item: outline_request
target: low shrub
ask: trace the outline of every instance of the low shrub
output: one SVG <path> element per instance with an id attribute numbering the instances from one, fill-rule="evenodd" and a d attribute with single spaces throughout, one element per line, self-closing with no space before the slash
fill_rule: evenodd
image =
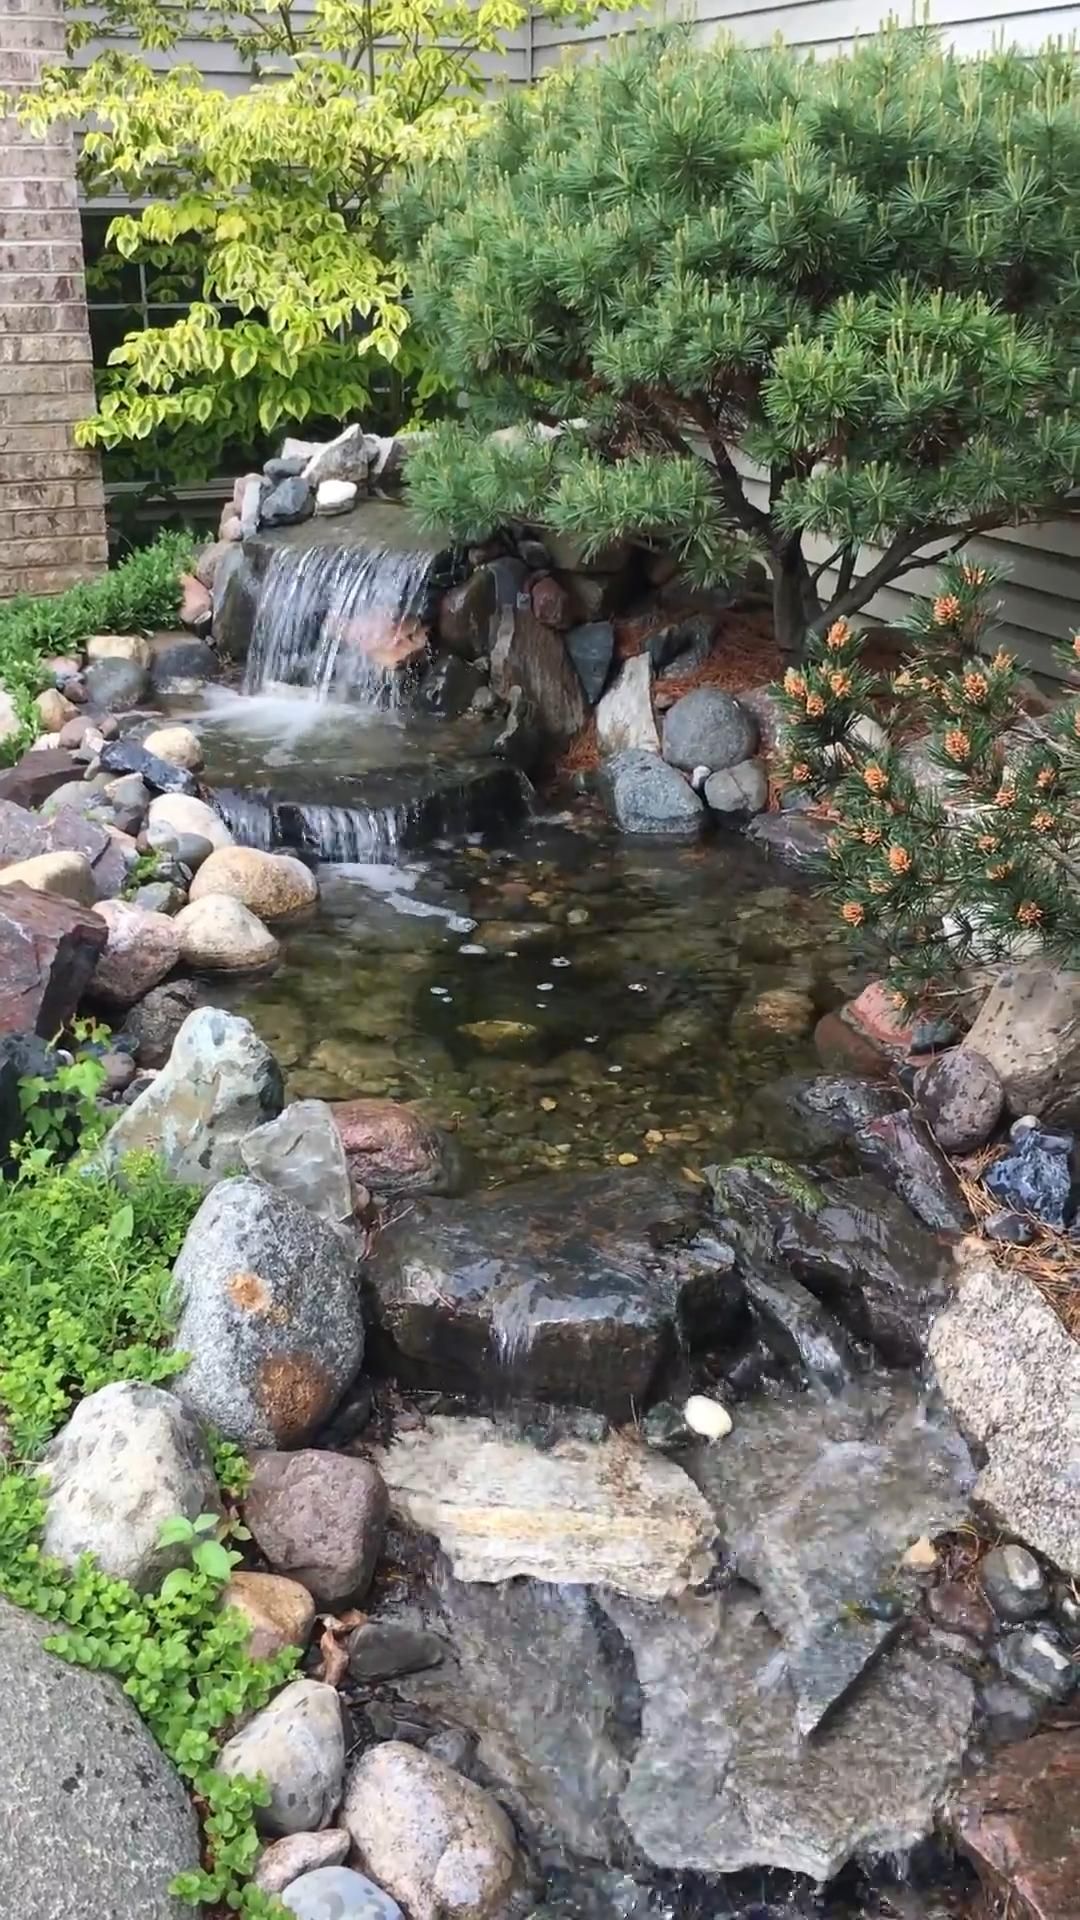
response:
<path id="1" fill-rule="evenodd" d="M 43 656 L 66 651 L 92 634 L 138 632 L 175 625 L 181 602 L 180 575 L 192 565 L 196 546 L 188 533 L 164 532 L 151 546 L 134 552 L 105 574 L 53 596 L 20 596 L 0 606 L 0 686 L 12 696 L 25 724 L 22 736 L 0 744 L 0 765 L 17 757 L 33 728 L 32 700 L 44 683 L 41 666 Z"/>
<path id="2" fill-rule="evenodd" d="M 983 651 L 995 612 L 993 571 L 958 557 L 941 569 L 936 594 L 915 603 L 908 624 L 911 647 L 893 673 L 867 666 L 865 640 L 843 619 L 834 623 L 776 689 L 787 715 L 786 769 L 789 782 L 825 804 L 835 823 L 828 844 L 828 889 L 846 926 L 860 938 L 876 934 L 887 947 L 892 985 L 910 1002 L 952 986 L 970 963 L 1041 951 L 1070 967 L 1080 964 L 1080 700 L 1070 695 L 1046 719 L 1028 717 L 1018 662 L 1008 650 Z M 1079 635 L 1061 650 L 1069 678 L 1080 674 Z"/>

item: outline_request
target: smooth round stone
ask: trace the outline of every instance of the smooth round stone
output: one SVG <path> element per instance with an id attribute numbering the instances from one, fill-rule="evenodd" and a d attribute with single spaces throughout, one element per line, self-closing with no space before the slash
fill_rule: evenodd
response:
<path id="1" fill-rule="evenodd" d="M 1045 1610 L 1049 1602 L 1049 1590 L 1038 1561 L 1025 1547 L 1013 1543 L 990 1551 L 982 1562 L 980 1570 L 984 1591 L 999 1618 L 1010 1623 L 1020 1623 L 1033 1618 Z"/>
<path id="2" fill-rule="evenodd" d="M 988 1140 L 998 1124 L 1004 1104 L 1004 1090 L 996 1071 L 979 1053 L 961 1046 L 945 1054 L 919 1070 L 914 1081 L 915 1097 L 940 1145 L 948 1152 L 961 1154 L 974 1151 Z"/>
<path id="3" fill-rule="evenodd" d="M 1072 1694 L 1080 1677 L 1061 1638 L 1052 1627 L 1038 1628 L 1020 1628 L 1002 1638 L 997 1647 L 998 1664 L 1006 1678 L 1017 1683 L 1039 1697 L 1060 1704 Z"/>
<path id="4" fill-rule="evenodd" d="M 209 841 L 213 849 L 234 845 L 233 836 L 219 815 L 206 803 L 191 795 L 170 793 L 157 796 L 150 806 L 147 836 L 152 847 L 173 851 L 175 842 L 185 835 L 194 835 Z"/>
<path id="5" fill-rule="evenodd" d="M 366 1876 L 344 1866 L 326 1866 L 302 1875 L 288 1886 L 280 1896 L 284 1906 L 300 1920 L 403 1920 L 401 1909 L 395 1901 Z"/>
<path id="6" fill-rule="evenodd" d="M 196 734 L 190 727 L 179 725 L 157 729 L 147 735 L 142 742 L 145 749 L 171 765 L 195 772 L 200 770 L 204 762 L 202 747 Z"/>

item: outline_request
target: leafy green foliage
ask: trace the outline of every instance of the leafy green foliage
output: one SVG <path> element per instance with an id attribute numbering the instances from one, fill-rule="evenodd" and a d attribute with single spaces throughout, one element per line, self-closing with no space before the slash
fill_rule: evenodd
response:
<path id="1" fill-rule="evenodd" d="M 1058 515 L 1080 478 L 1080 274 L 1080 96 L 1075 52 L 1055 46 L 1032 58 L 1002 50 L 975 60 L 942 52 L 927 31 L 891 32 L 820 64 L 782 47 L 696 46 L 681 32 L 633 45 L 610 61 L 574 67 L 504 103 L 485 132 L 436 164 L 422 154 L 394 203 L 394 231 L 413 284 L 416 319 L 444 378 L 470 395 L 472 433 L 440 426 L 410 460 L 409 492 L 423 518 L 471 539 L 518 513 L 601 546 L 615 534 L 673 547 L 690 575 L 714 580 L 730 562 L 732 536 L 758 550 L 772 567 L 777 635 L 792 647 L 855 611 L 914 564 L 926 544 L 957 544 L 974 530 Z M 536 423 L 491 447 L 488 428 Z"/>
<path id="2" fill-rule="evenodd" d="M 248 1623 L 221 1603 L 222 1592 L 240 1556 L 230 1541 L 248 1536 L 233 1522 L 210 1514 L 167 1521 L 161 1539 L 188 1548 L 188 1563 L 169 1572 L 156 1593 L 144 1594 L 101 1571 L 88 1555 L 71 1571 L 42 1554 L 44 1495 L 32 1462 L 79 1398 L 114 1380 L 166 1381 L 184 1362 L 163 1348 L 176 1323 L 170 1269 L 201 1194 L 167 1182 L 154 1162 L 128 1160 L 121 1186 L 72 1167 L 58 1168 L 45 1147 L 28 1147 L 22 1154 L 17 1177 L 0 1192 L 0 1403 L 15 1465 L 0 1475 L 0 1592 L 57 1625 L 47 1646 L 75 1664 L 114 1674 L 202 1806 L 207 1865 L 178 1879 L 173 1891 L 193 1904 L 230 1907 L 255 1920 L 281 1914 L 280 1905 L 246 1883 L 259 1848 L 253 1813 L 269 1797 L 262 1783 L 222 1775 L 214 1765 L 221 1737 L 239 1717 L 265 1704 L 296 1664 L 295 1648 L 263 1663 L 247 1655 Z M 240 1492 L 245 1477 L 237 1448 L 219 1442 L 217 1460 L 228 1493 Z"/>
<path id="3" fill-rule="evenodd" d="M 909 622 L 911 651 L 894 674 L 869 671 L 863 660 L 864 643 L 844 619 L 835 623 L 775 690 L 786 708 L 788 773 L 792 784 L 827 801 L 837 821 L 829 841 L 829 888 L 845 924 L 861 938 L 871 932 L 886 942 L 894 987 L 909 1001 L 952 985 L 970 962 L 1044 951 L 1072 968 L 1080 963 L 1080 698 L 1068 697 L 1047 719 L 1027 715 L 1017 661 L 1006 651 L 982 652 L 993 617 L 995 574 L 958 558 L 943 567 L 935 596 L 915 604 Z M 1062 650 L 1067 674 L 1076 683 L 1080 670 L 1080 635 Z M 867 737 L 866 716 L 871 707 L 885 720 L 882 738 Z M 904 748 L 921 735 L 923 765 L 913 765 Z"/>
<path id="4" fill-rule="evenodd" d="M 43 684 L 40 660 L 45 653 L 60 653 L 92 634 L 137 632 L 176 624 L 181 600 L 180 576 L 194 561 L 194 545 L 188 534 L 163 534 L 152 546 L 134 552 L 105 574 L 50 597 L 19 596 L 0 606 L 0 686 L 12 695 L 25 723 L 24 736 L 0 744 L 0 763 L 16 758 L 32 728 L 32 700 Z"/>
<path id="5" fill-rule="evenodd" d="M 106 1121 L 97 1101 L 106 1077 L 99 1061 L 90 1054 L 84 1054 L 59 1068 L 53 1077 L 25 1076 L 19 1086 L 20 1111 L 25 1121 L 27 1136 L 36 1145 L 66 1157 L 79 1146 L 90 1147 L 105 1129 Z"/>
<path id="6" fill-rule="evenodd" d="M 164 450 L 173 476 L 213 472 L 228 442 L 250 445 L 282 423 L 341 418 L 365 406 L 388 366 L 400 362 L 407 323 L 402 267 L 390 248 L 380 212 L 383 185 L 393 170 L 420 151 L 434 157 L 481 116 L 479 55 L 495 53 L 532 10 L 517 0 L 316 0 L 310 8 L 289 0 L 181 0 L 165 9 L 146 0 L 107 0 L 106 29 L 141 44 L 143 56 L 111 49 L 82 68 L 54 72 L 21 109 L 41 129 L 62 118 L 91 124 L 78 150 L 81 180 L 88 199 L 117 195 L 148 204 L 113 220 L 98 273 L 122 282 L 124 263 L 139 263 L 150 276 L 151 297 L 190 303 L 172 324 L 130 334 L 114 351 L 85 440 L 108 449 L 147 441 Z M 143 54 L 173 52 L 183 40 L 208 34 L 233 46 L 256 84 L 236 95 L 214 88 L 190 65 L 154 70 Z M 74 53 L 100 32 L 101 7 L 68 0 L 69 48 Z M 541 11 L 556 17 L 589 17 L 598 0 L 542 0 Z M 432 389 L 414 349 L 405 350 L 422 399 Z"/>

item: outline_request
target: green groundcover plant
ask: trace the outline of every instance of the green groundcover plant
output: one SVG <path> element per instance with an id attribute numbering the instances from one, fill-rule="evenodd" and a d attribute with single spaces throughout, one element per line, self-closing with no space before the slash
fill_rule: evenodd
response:
<path id="1" fill-rule="evenodd" d="M 182 596 L 181 575 L 194 562 L 194 542 L 187 533 L 162 533 L 152 546 L 135 551 L 103 575 L 52 596 L 20 596 L 0 605 L 0 688 L 12 696 L 24 728 L 19 734 L 0 742 L 0 765 L 16 759 L 33 731 L 33 697 L 43 686 L 42 657 L 51 653 L 61 654 L 93 634 L 144 632 L 176 625 Z"/>
<path id="2" fill-rule="evenodd" d="M 872 933 L 887 945 L 892 982 L 906 1000 L 920 1001 L 929 991 L 953 988 L 970 963 L 1042 951 L 1072 968 L 1080 966 L 1080 698 L 1072 692 L 1045 717 L 1028 716 L 1019 664 L 1005 648 L 989 652 L 998 575 L 960 556 L 943 567 L 934 596 L 914 603 L 908 623 L 910 649 L 892 673 L 865 664 L 865 641 L 845 618 L 834 622 L 776 689 L 787 714 L 786 767 L 791 784 L 827 804 L 835 820 L 828 844 L 828 889 L 846 926 L 861 939 Z M 1060 649 L 1067 680 L 1080 681 L 1079 635 Z M 865 724 L 874 712 L 884 724 L 873 732 Z"/>
<path id="3" fill-rule="evenodd" d="M 295 1649 L 264 1663 L 248 1657 L 246 1621 L 221 1605 L 222 1591 L 239 1556 L 229 1541 L 240 1529 L 209 1516 L 169 1523 L 164 1536 L 187 1549 L 189 1563 L 169 1573 L 156 1593 L 144 1594 L 100 1571 L 88 1556 L 72 1571 L 45 1557 L 40 1546 L 45 1500 L 34 1466 L 43 1446 L 83 1396 L 116 1379 L 167 1382 L 183 1362 L 165 1347 L 176 1323 L 170 1269 L 201 1194 L 169 1182 L 153 1162 L 128 1161 L 122 1186 L 58 1164 L 47 1146 L 24 1148 L 15 1178 L 0 1187 L 0 1403 L 9 1458 L 0 1479 L 0 1592 L 53 1624 L 47 1647 L 73 1662 L 114 1675 L 184 1779 L 203 1813 L 204 1867 L 180 1877 L 173 1890 L 193 1904 L 232 1908 L 258 1920 L 282 1909 L 248 1882 L 259 1845 L 253 1811 L 268 1798 L 262 1783 L 224 1776 L 214 1766 L 220 1739 L 238 1717 L 264 1704 L 296 1664 Z M 214 1463 L 227 1498 L 244 1490 L 245 1465 L 235 1446 L 219 1443 Z M 65 1091 L 86 1098 L 84 1082 Z"/>
<path id="4" fill-rule="evenodd" d="M 956 546 L 975 530 L 1057 516 L 1071 506 L 1080 471 L 1080 113 L 1075 52 L 1057 45 L 1031 58 L 1004 49 L 974 60 L 943 51 L 928 31 L 891 32 L 820 63 L 782 47 L 697 46 L 681 33 L 631 46 L 610 61 L 572 68 L 503 104 L 486 132 L 435 167 L 421 161 L 396 199 L 395 230 L 412 283 L 417 320 L 444 377 L 470 397 L 470 421 L 437 428 L 410 464 L 411 497 L 426 521 L 474 539 L 514 516 L 579 537 L 593 550 L 620 536 L 673 548 L 692 576 L 721 578 L 748 546 L 772 568 L 777 638 L 794 650 L 915 566 L 926 546 Z M 487 440 L 486 430 L 518 422 L 568 429 Z"/>

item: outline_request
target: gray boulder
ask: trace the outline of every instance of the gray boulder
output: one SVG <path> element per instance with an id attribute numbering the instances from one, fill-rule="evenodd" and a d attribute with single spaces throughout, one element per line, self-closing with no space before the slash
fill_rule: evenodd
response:
<path id="1" fill-rule="evenodd" d="M 293 476 L 279 481 L 263 498 L 260 515 L 261 525 L 268 526 L 295 524 L 305 520 L 313 514 L 315 502 L 312 489 L 307 480 L 301 476 Z"/>
<path id="2" fill-rule="evenodd" d="M 178 1514 L 194 1521 L 200 1514 L 220 1511 L 220 1498 L 204 1435 L 188 1409 L 170 1393 L 151 1385 L 117 1381 L 84 1398 L 50 1445 L 40 1466 L 48 1485 L 44 1538 L 45 1552 L 72 1568 L 83 1554 L 92 1551 L 103 1570 L 142 1591 L 153 1591 L 171 1568 L 186 1563 L 186 1548 L 159 1544 L 161 1523 Z"/>
<path id="3" fill-rule="evenodd" d="M 155 694 L 191 692 L 218 675 L 220 666 L 216 653 L 206 641 L 185 631 L 157 633 L 150 642 L 151 657 L 149 670 L 152 689 Z"/>
<path id="4" fill-rule="evenodd" d="M 94 709 L 108 713 L 128 711 L 140 705 L 149 691 L 149 677 L 145 667 L 137 660 L 118 657 L 109 657 L 90 663 L 84 675 L 89 702 Z"/>
<path id="5" fill-rule="evenodd" d="M 1035 961 L 1005 968 L 998 975 L 964 1042 L 995 1070 L 1003 1086 L 1008 1111 L 1013 1117 L 1032 1113 L 1052 1126 L 1080 1124 L 1080 973 Z"/>
<path id="6" fill-rule="evenodd" d="M 142 1068 L 158 1069 L 166 1064 L 179 1031 L 198 1003 L 198 990 L 193 981 L 181 979 L 154 988 L 127 1014 L 122 1030 L 135 1044 L 137 1063 Z"/>
<path id="7" fill-rule="evenodd" d="M 487 1920 L 502 1909 L 516 1873 L 517 1856 L 514 1832 L 506 1815 L 491 1796 L 444 1763 L 402 1742 L 390 1741 L 365 1751 L 349 1778 L 343 1817 L 363 1869 L 410 1914 L 412 1920 Z"/>
<path id="8" fill-rule="evenodd" d="M 714 688 L 695 689 L 675 702 L 665 716 L 663 728 L 663 754 L 667 762 L 688 772 L 705 765 L 713 773 L 734 767 L 752 757 L 758 745 L 758 728 L 753 716 L 731 695 Z"/>
<path id="9" fill-rule="evenodd" d="M 702 802 L 680 773 L 656 755 L 645 750 L 632 748 L 615 754 L 601 769 L 599 784 L 606 803 L 616 823 L 623 832 L 691 839 L 701 831 L 705 818 Z"/>
<path id="10" fill-rule="evenodd" d="M 0 1822 L 4 1835 L 4 1862 L 0 1874 L 0 1911 L 10 1920 L 188 1920 L 192 1908 L 167 1891 L 175 1875 L 199 1869 L 199 1829 L 193 1807 L 180 1781 L 114 1677 L 68 1664 L 42 1649 L 48 1626 L 0 1599 Z"/>
<path id="11" fill-rule="evenodd" d="M 613 625 L 609 620 L 578 625 L 567 633 L 565 641 L 566 648 L 581 681 L 586 698 L 591 705 L 595 705 L 603 693 L 614 655 L 615 638 Z"/>
<path id="12" fill-rule="evenodd" d="M 205 1006 L 189 1014 L 178 1032 L 165 1068 L 119 1119 L 100 1150 L 100 1163 L 109 1169 L 117 1167 L 128 1153 L 147 1150 L 159 1154 L 172 1179 L 209 1188 L 239 1165 L 241 1143 L 255 1127 L 277 1116 L 283 1104 L 282 1078 L 277 1063 L 246 1019 Z"/>
<path id="13" fill-rule="evenodd" d="M 177 1391 L 202 1419 L 241 1444 L 268 1447 L 300 1445 L 326 1419 L 360 1368 L 364 1349 L 363 1319 L 355 1276 L 356 1259 L 335 1231 L 312 1213 L 253 1179 L 241 1178 L 216 1185 L 194 1218 L 173 1271 L 182 1303 L 174 1346 L 192 1358 L 177 1382 Z"/>
<path id="14" fill-rule="evenodd" d="M 757 814 L 766 806 L 768 797 L 768 780 L 763 761 L 759 759 L 747 759 L 730 768 L 712 773 L 704 785 L 704 801 L 712 811 L 723 814 Z"/>
<path id="15" fill-rule="evenodd" d="M 997 1072 L 979 1053 L 964 1045 L 951 1050 L 918 1071 L 914 1083 L 915 1098 L 937 1142 L 947 1153 L 971 1153 L 987 1142 L 999 1122 L 1004 1104 L 1004 1090 Z"/>
<path id="16" fill-rule="evenodd" d="M 256 1820 L 261 1831 L 274 1837 L 320 1829 L 328 1824 L 340 1800 L 344 1781 L 345 1745 L 341 1707 L 335 1687 L 302 1677 L 290 1683 L 221 1748 L 218 1765 L 225 1774 L 264 1778 L 271 1794 L 269 1804 L 256 1810 Z"/>
<path id="17" fill-rule="evenodd" d="M 1080 1349 L 1030 1279 L 1018 1272 L 1004 1272 L 987 1263 L 970 1267 L 962 1278 L 953 1304 L 938 1316 L 930 1332 L 929 1351 L 941 1390 L 967 1435 L 984 1450 L 985 1461 L 972 1496 L 995 1526 L 1023 1541 L 1075 1579 L 1080 1573 Z"/>
<path id="18" fill-rule="evenodd" d="M 343 1866 L 335 1865 L 320 1868 L 305 1874 L 291 1883 L 283 1897 L 284 1906 L 300 1920 L 402 1920 L 401 1910 L 391 1898 L 365 1876 Z"/>
<path id="19" fill-rule="evenodd" d="M 241 1144 L 241 1160 L 251 1175 L 335 1225 L 352 1219 L 353 1193 L 343 1141 L 329 1105 L 316 1099 L 290 1103 L 277 1118 L 254 1130 Z"/>

